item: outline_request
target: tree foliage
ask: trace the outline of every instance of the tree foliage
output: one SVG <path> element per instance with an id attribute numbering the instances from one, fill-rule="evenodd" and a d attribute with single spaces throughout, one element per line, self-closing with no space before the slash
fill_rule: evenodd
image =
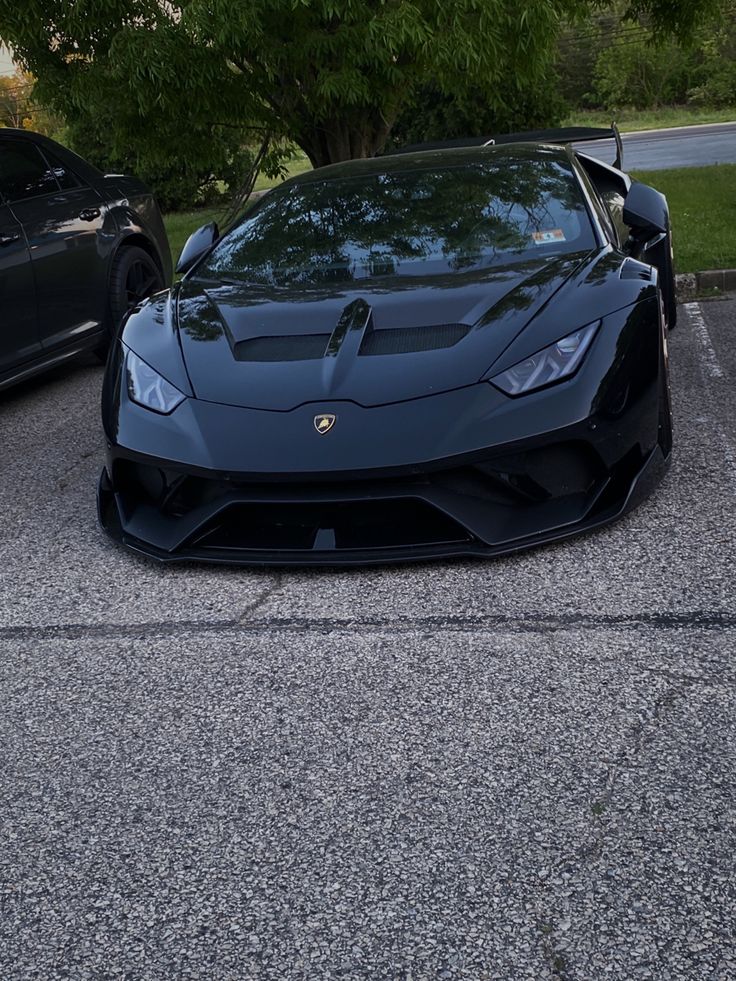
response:
<path id="1" fill-rule="evenodd" d="M 599 108 L 614 112 L 626 107 L 649 109 L 665 105 L 683 105 L 687 103 L 716 107 L 736 104 L 736 0 L 719 0 L 709 16 L 703 16 L 687 37 L 661 36 L 647 19 L 640 23 L 622 24 L 620 0 L 599 12 L 583 27 L 579 25 L 566 29 L 561 38 L 558 69 L 562 82 L 562 94 L 572 107 Z"/>
<path id="2" fill-rule="evenodd" d="M 178 170 L 185 181 L 229 178 L 244 166 L 243 148 L 270 137 L 275 148 L 284 140 L 299 144 L 315 166 L 380 152 L 402 111 L 416 104 L 419 93 L 438 91 L 450 111 L 480 98 L 491 119 L 508 116 L 508 105 L 524 105 L 524 93 L 549 87 L 552 52 L 562 22 L 581 18 L 600 5 L 596 0 L 93 0 L 0 0 L 0 35 L 10 42 L 25 68 L 38 78 L 38 98 L 63 114 L 75 131 L 103 149 L 112 160 L 131 161 L 146 171 Z M 627 0 L 632 13 L 645 13 L 656 32 L 688 33 L 714 0 Z M 269 156 L 268 165 L 278 168 L 279 156 Z"/>
<path id="3" fill-rule="evenodd" d="M 33 79 L 26 73 L 17 71 L 14 75 L 0 76 L 0 126 L 16 128 L 31 128 L 31 94 L 33 87 Z"/>

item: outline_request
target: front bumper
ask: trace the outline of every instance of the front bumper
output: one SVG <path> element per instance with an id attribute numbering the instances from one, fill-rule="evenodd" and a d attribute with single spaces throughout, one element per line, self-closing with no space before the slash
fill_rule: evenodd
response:
<path id="1" fill-rule="evenodd" d="M 496 556 L 541 545 L 590 530 L 621 517 L 648 496 L 664 474 L 668 461 L 657 444 L 644 459 L 633 453 L 616 470 L 571 493 L 547 498 L 539 487 L 506 485 L 493 474 L 486 482 L 476 467 L 456 468 L 419 478 L 332 484 L 289 485 L 251 484 L 178 476 L 210 488 L 209 500 L 182 511 L 174 495 L 168 515 L 152 502 L 115 489 L 105 469 L 101 475 L 98 491 L 98 518 L 109 536 L 132 550 L 164 562 L 197 561 L 253 566 L 325 566 L 379 564 L 435 558 Z"/>
<path id="2" fill-rule="evenodd" d="M 111 371 L 103 400 L 103 418 L 109 454 L 98 490 L 99 520 L 109 535 L 129 548 L 163 561 L 203 561 L 249 565 L 349 565 L 449 557 L 499 555 L 584 532 L 620 517 L 647 496 L 666 470 L 671 442 L 662 416 L 666 383 L 659 327 L 623 317 L 620 329 L 600 333 L 579 374 L 562 384 L 512 400 L 486 383 L 407 402 L 369 408 L 346 402 L 307 404 L 286 412 L 267 412 L 188 399 L 169 416 L 159 416 L 132 403 Z M 327 436 L 314 431 L 314 418 L 321 413 L 334 413 L 338 420 Z"/>

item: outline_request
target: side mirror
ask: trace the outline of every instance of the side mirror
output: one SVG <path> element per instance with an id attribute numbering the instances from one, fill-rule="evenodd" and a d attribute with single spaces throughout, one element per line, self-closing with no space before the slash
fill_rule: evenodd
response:
<path id="1" fill-rule="evenodd" d="M 217 223 L 211 222 L 204 225 L 191 234 L 184 245 L 176 266 L 175 273 L 180 274 L 186 273 L 198 260 L 217 240 L 219 236 L 219 231 Z"/>
<path id="2" fill-rule="evenodd" d="M 633 182 L 625 199 L 623 213 L 623 222 L 632 229 L 632 237 L 641 242 L 667 232 L 669 225 L 668 209 L 665 197 L 653 188 L 645 184 Z"/>

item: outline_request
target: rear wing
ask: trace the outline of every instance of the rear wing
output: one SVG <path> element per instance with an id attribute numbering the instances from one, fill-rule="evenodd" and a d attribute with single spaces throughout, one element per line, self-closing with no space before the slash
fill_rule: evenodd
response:
<path id="1" fill-rule="evenodd" d="M 534 142 L 561 145 L 614 139 L 617 152 L 613 167 L 621 171 L 623 165 L 623 144 L 617 124 L 612 122 L 610 128 L 580 127 L 569 127 L 545 130 L 526 131 L 507 134 L 501 134 L 490 137 L 486 136 L 465 138 L 446 141 L 423 143 L 393 149 L 389 154 L 398 154 L 440 149 L 488 146 L 524 142 Z"/>

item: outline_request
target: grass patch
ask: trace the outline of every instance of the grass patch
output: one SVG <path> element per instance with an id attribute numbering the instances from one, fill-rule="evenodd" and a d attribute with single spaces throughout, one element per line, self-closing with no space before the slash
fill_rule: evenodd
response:
<path id="1" fill-rule="evenodd" d="M 312 165 L 306 156 L 301 150 L 297 154 L 294 158 L 287 166 L 287 178 L 292 177 L 312 169 Z M 260 174 L 257 179 L 255 185 L 254 190 L 264 190 L 282 182 L 278 179 L 268 178 L 265 174 Z"/>
<path id="2" fill-rule="evenodd" d="M 218 207 L 208 207 L 191 211 L 170 213 L 164 216 L 164 222 L 169 241 L 173 259 L 175 264 L 189 235 L 199 227 L 211 221 L 215 221 L 222 226 L 222 221 L 228 206 L 224 204 Z M 287 168 L 288 172 L 286 179 L 312 169 L 308 158 L 301 152 L 290 162 Z M 282 182 L 259 174 L 254 187 L 254 191 L 263 191 Z"/>
<path id="3" fill-rule="evenodd" d="M 674 242 L 676 271 L 685 273 L 711 269 L 736 268 L 736 198 L 733 193 L 736 182 L 736 163 L 698 168 L 634 173 L 641 180 L 655 187 L 667 196 L 671 208 Z M 168 214 L 164 219 L 173 257 L 175 262 L 187 238 L 195 229 L 212 220 L 222 221 L 223 209 L 208 209 Z"/>
<path id="4" fill-rule="evenodd" d="M 173 260 L 175 264 L 189 235 L 199 227 L 211 221 L 221 222 L 223 214 L 223 209 L 214 210 L 210 207 L 200 210 L 170 213 L 164 216 L 164 223 L 169 241 Z"/>
<path id="5" fill-rule="evenodd" d="M 736 107 L 720 109 L 697 108 L 681 106 L 673 106 L 650 110 L 623 109 L 616 112 L 594 111 L 572 113 L 561 125 L 566 126 L 608 127 L 614 118 L 621 131 L 626 132 L 712 123 L 736 121 Z"/>
<path id="6" fill-rule="evenodd" d="M 736 268 L 736 199 L 733 190 L 736 185 L 736 164 L 724 164 L 698 168 L 634 173 L 638 179 L 653 186 L 668 198 L 671 213 L 676 271 L 681 273 L 715 269 Z"/>

